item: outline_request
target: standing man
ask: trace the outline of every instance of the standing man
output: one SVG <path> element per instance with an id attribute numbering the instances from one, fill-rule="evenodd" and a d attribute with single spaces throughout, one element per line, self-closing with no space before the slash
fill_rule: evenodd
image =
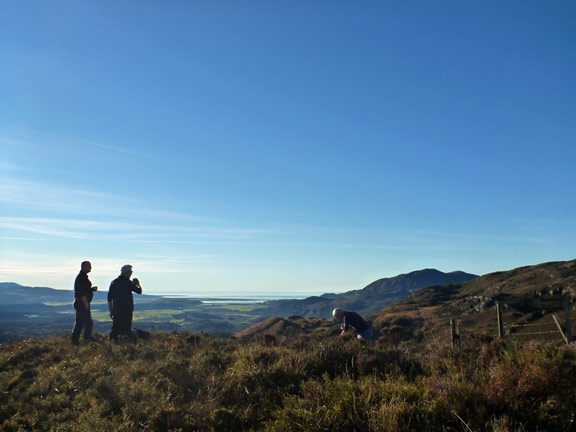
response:
<path id="1" fill-rule="evenodd" d="M 365 341 L 370 341 L 373 336 L 373 329 L 358 313 L 349 311 L 345 311 L 341 309 L 337 308 L 333 310 L 333 317 L 343 322 L 341 336 L 343 336 L 346 331 L 350 329 L 354 330 L 358 339 Z"/>
<path id="2" fill-rule="evenodd" d="M 133 312 L 134 308 L 134 304 L 132 291 L 142 295 L 142 289 L 137 278 L 130 279 L 133 272 L 131 265 L 124 265 L 121 269 L 121 274 L 111 283 L 108 295 L 108 304 L 110 312 L 110 317 L 113 319 L 112 330 L 110 334 L 110 339 L 116 341 L 119 335 L 126 335 L 131 337 Z"/>
<path id="3" fill-rule="evenodd" d="M 97 286 L 93 286 L 87 275 L 92 269 L 90 261 L 85 261 L 81 263 L 81 269 L 75 280 L 74 287 L 74 301 L 73 305 L 76 312 L 75 322 L 72 333 L 71 340 L 72 344 L 78 345 L 80 336 L 84 328 L 84 340 L 91 340 L 92 336 L 93 322 L 91 316 L 90 304 L 93 297 L 93 292 L 97 290 Z"/>

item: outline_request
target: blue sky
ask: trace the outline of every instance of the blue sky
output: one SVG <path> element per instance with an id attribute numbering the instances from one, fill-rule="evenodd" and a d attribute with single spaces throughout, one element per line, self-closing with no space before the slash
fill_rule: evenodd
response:
<path id="1" fill-rule="evenodd" d="M 311 294 L 359 289 L 376 279 L 425 268 L 481 274 L 549 261 L 575 259 L 576 231 L 576 5 L 569 1 L 476 2 L 354 1 L 283 2 L 277 1 L 156 1 L 53 1 L 2 1 L 0 15 L 0 281 L 69 289 L 83 259 L 93 262 L 92 282 L 106 289 L 123 264 L 130 263 L 147 293 L 232 294 Z"/>

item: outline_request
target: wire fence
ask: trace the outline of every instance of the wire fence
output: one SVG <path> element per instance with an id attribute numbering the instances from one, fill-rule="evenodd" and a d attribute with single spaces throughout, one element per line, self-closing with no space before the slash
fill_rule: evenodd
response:
<path id="1" fill-rule="evenodd" d="M 555 314 L 550 315 L 552 319 L 546 319 L 536 322 L 516 322 L 506 325 L 503 321 L 502 317 L 498 311 L 495 315 L 495 325 L 486 325 L 479 327 L 473 326 L 472 322 L 462 321 L 455 319 L 451 319 L 452 335 L 452 343 L 456 344 L 460 342 L 462 337 L 470 338 L 480 336 L 507 338 L 520 341 L 543 341 L 556 342 L 563 341 L 571 344 L 573 331 L 569 311 L 565 310 L 566 314 L 563 321 Z"/>
<path id="2" fill-rule="evenodd" d="M 562 336 L 554 321 L 545 321 L 547 322 L 519 324 L 505 325 L 503 327 L 505 336 L 519 336 L 552 334 Z M 472 330 L 464 329 L 460 329 L 461 334 L 469 334 L 480 333 L 493 334 L 494 336 L 498 336 L 498 326 L 484 326 Z M 523 329 L 531 329 L 533 328 L 541 329 L 538 331 L 524 331 Z M 542 328 L 546 326 L 550 327 L 547 331 Z"/>

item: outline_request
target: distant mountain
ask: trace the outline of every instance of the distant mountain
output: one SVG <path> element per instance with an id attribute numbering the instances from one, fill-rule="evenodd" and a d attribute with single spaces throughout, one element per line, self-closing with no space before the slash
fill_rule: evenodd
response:
<path id="1" fill-rule="evenodd" d="M 45 287 L 35 287 L 23 286 L 16 283 L 8 282 L 0 283 L 0 305 L 24 304 L 29 303 L 72 303 L 74 296 L 73 289 L 67 290 L 62 290 Z M 94 300 L 105 300 L 107 292 L 104 293 L 96 291 Z"/>
<path id="2" fill-rule="evenodd" d="M 429 286 L 416 291 L 404 299 L 366 316 L 379 336 L 391 340 L 417 340 L 433 338 L 438 341 L 448 341 L 450 319 L 457 318 L 466 337 L 485 335 L 492 337 L 496 335 L 496 303 L 501 303 L 506 332 L 516 337 L 529 336 L 533 333 L 543 332 L 549 340 L 561 341 L 559 333 L 554 334 L 555 326 L 550 315 L 557 313 L 563 321 L 563 307 L 567 301 L 572 314 L 572 331 L 576 336 L 576 260 L 546 263 L 487 274 L 465 282 Z M 294 332 L 333 335 L 337 334 L 341 323 L 333 320 L 316 320 L 312 323 L 309 318 L 290 316 L 284 319 L 270 318 L 243 331 L 236 336 L 247 338 L 259 338 L 266 334 L 276 337 L 292 336 Z M 366 287 L 377 291 L 379 284 L 390 286 L 386 280 L 380 280 Z M 406 281 L 405 277 L 410 275 L 400 275 L 395 282 Z M 430 270 L 422 270 L 414 280 Z"/>
<path id="3" fill-rule="evenodd" d="M 57 289 L 45 287 L 35 287 L 25 286 L 11 282 L 0 282 L 0 305 L 11 305 L 37 303 L 48 304 L 67 303 L 72 304 L 74 297 L 74 292 L 72 288 L 68 290 Z M 99 290 L 94 293 L 93 302 L 106 302 L 108 291 L 103 291 Z M 159 298 L 161 296 L 156 296 L 143 294 L 135 297 L 135 302 Z"/>
<path id="4" fill-rule="evenodd" d="M 479 276 L 459 271 L 446 273 L 433 269 L 425 269 L 406 274 L 402 274 L 395 277 L 380 279 L 359 290 L 354 290 L 339 294 L 325 294 L 321 296 L 314 296 L 299 300 L 273 300 L 265 303 L 266 308 L 259 311 L 261 316 L 281 316 L 296 315 L 305 317 L 330 318 L 333 309 L 337 307 L 348 310 L 353 310 L 363 315 L 367 315 L 375 312 L 386 306 L 406 298 L 419 289 L 434 285 L 460 283 L 472 280 Z"/>
<path id="5" fill-rule="evenodd" d="M 0 284 L 0 342 L 27 337 L 43 337 L 70 332 L 74 319 L 73 298 L 73 289 L 67 290 L 61 290 L 44 287 L 35 287 L 23 286 L 16 283 L 6 282 Z M 134 297 L 139 310 L 156 309 L 162 308 L 167 301 L 160 297 L 147 295 L 139 295 Z M 108 310 L 107 301 L 107 291 L 95 291 L 91 309 L 94 313 L 103 312 L 107 315 Z M 110 324 L 101 322 L 95 319 L 94 331 L 109 331 Z M 194 301 L 187 301 L 188 305 Z"/>

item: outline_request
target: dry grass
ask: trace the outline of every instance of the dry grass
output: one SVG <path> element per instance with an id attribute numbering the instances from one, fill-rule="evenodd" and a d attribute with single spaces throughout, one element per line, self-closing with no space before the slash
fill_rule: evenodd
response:
<path id="1" fill-rule="evenodd" d="M 572 431 L 575 402 L 576 355 L 572 347 L 530 344 L 517 346 L 500 343 L 464 345 L 456 351 L 449 347 L 428 346 L 412 350 L 379 342 L 368 346 L 354 339 L 319 339 L 307 336 L 299 336 L 269 344 L 225 340 L 185 333 L 157 333 L 148 342 L 112 344 L 101 334 L 92 342 L 73 348 L 65 338 L 33 339 L 0 346 L 0 429 L 6 431 L 136 431 L 141 430 L 164 431 L 419 431 Z"/>

